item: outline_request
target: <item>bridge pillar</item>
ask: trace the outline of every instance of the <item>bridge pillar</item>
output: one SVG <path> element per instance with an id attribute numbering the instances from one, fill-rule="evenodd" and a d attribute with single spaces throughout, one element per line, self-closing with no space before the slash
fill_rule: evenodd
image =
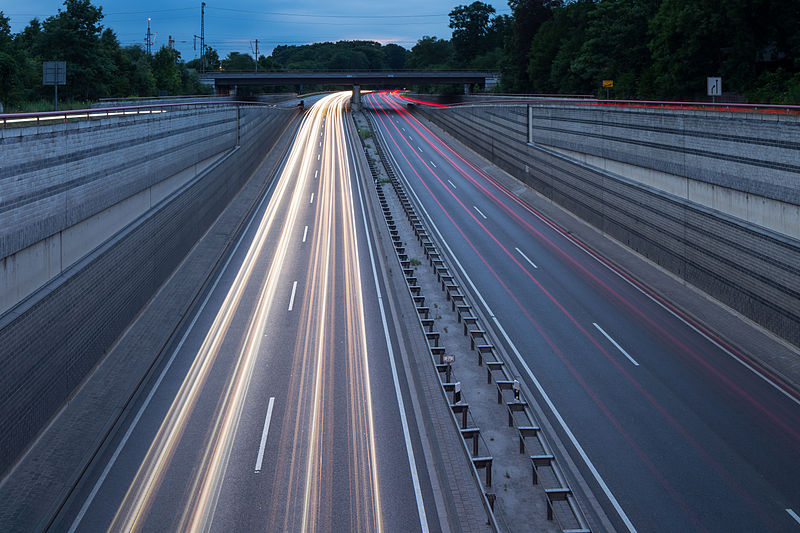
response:
<path id="1" fill-rule="evenodd" d="M 351 111 L 357 111 L 361 110 L 361 102 L 360 85 L 356 84 L 353 86 L 353 90 L 351 100 Z"/>

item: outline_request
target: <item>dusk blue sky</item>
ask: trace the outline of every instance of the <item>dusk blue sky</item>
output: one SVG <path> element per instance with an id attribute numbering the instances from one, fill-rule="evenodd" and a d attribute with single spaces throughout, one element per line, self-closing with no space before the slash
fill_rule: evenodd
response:
<path id="1" fill-rule="evenodd" d="M 397 44 L 410 49 L 423 35 L 434 35 L 441 38 L 450 38 L 448 13 L 457 5 L 469 4 L 472 0 L 405 0 L 393 2 L 360 0 L 321 1 L 317 0 L 229 0 L 225 2 L 210 0 L 206 2 L 205 34 L 207 44 L 217 50 L 222 58 L 232 51 L 251 53 L 251 41 L 259 39 L 259 53 L 267 56 L 274 46 L 281 44 L 302 44 L 314 42 L 363 39 Z M 122 45 L 143 44 L 147 25 L 147 16 L 151 18 L 151 31 L 156 33 L 155 47 L 159 48 L 172 35 L 184 61 L 199 56 L 199 40 L 193 51 L 193 34 L 200 34 L 200 1 L 108 0 L 102 2 L 93 0 L 92 4 L 102 6 L 104 15 L 103 25 L 115 31 Z M 11 32 L 20 32 L 34 16 L 41 20 L 53 15 L 63 6 L 63 0 L 0 0 L 0 8 L 11 20 Z M 500 13 L 508 14 L 510 10 L 505 2 L 489 2 Z"/>

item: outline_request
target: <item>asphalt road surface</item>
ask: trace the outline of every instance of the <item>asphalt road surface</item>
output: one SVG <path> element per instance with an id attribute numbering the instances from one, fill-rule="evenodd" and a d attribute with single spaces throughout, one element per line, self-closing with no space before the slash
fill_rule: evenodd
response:
<path id="1" fill-rule="evenodd" d="M 648 287 L 639 287 L 452 150 L 405 110 L 404 103 L 389 93 L 365 94 L 365 107 L 375 114 L 379 134 L 436 234 L 457 261 L 460 272 L 474 292 L 532 391 L 549 407 L 549 416 L 618 530 L 665 531 L 800 531 L 800 400 L 765 376 L 747 367 L 745 356 L 715 339 L 649 296 Z"/>
<path id="2" fill-rule="evenodd" d="M 403 411 L 392 332 L 378 296 L 379 273 L 367 232 L 345 111 L 349 92 L 323 98 L 307 112 L 279 179 L 271 187 L 227 265 L 184 337 L 126 418 L 125 424 L 94 463 L 56 522 L 55 529 L 74 531 L 313 531 L 427 531 L 432 499 L 422 452 L 413 425 L 413 410 Z"/>

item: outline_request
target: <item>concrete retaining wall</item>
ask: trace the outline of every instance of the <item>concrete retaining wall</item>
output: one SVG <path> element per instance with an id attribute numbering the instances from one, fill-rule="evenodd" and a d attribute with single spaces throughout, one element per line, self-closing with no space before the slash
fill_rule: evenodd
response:
<path id="1" fill-rule="evenodd" d="M 643 112 L 637 123 L 632 111 L 623 120 L 615 110 L 612 118 L 602 118 L 602 110 L 589 111 L 544 109 L 542 121 L 534 117 L 533 144 L 529 142 L 527 105 L 444 108 L 415 107 L 415 111 L 439 125 L 462 142 L 552 200 L 697 287 L 793 343 L 800 346 L 800 241 L 653 186 L 624 175 L 616 174 L 566 155 L 565 151 L 610 160 L 621 160 L 637 169 L 653 170 L 677 177 L 670 172 L 684 172 L 696 177 L 693 181 L 748 194 L 763 193 L 762 201 L 779 201 L 792 207 L 800 189 L 790 153 L 799 161 L 797 146 L 783 140 L 786 134 L 771 119 L 754 118 L 754 124 L 762 126 L 751 131 L 739 123 L 733 132 L 724 126 L 729 117 L 704 117 L 682 121 L 693 124 L 691 134 L 658 131 L 658 124 L 672 124 L 676 117 L 652 117 L 653 112 Z M 699 149 L 693 136 L 712 129 L 718 138 L 727 137 L 729 145 L 719 151 L 718 160 L 728 162 L 720 169 L 715 169 L 714 144 L 705 144 L 703 157 L 685 151 Z M 667 160 L 666 154 L 676 154 L 678 145 L 684 147 L 682 166 Z M 566 134 L 561 124 L 553 118 L 563 112 L 574 129 Z M 651 143 L 646 149 L 636 141 L 625 147 L 625 138 Z M 586 141 L 582 144 L 579 123 L 587 127 Z M 761 135 L 758 145 L 748 152 L 748 142 Z M 650 132 L 642 124 L 652 124 L 656 131 Z M 734 160 L 737 153 L 749 161 Z M 601 126 L 613 121 L 614 128 Z"/>
<path id="2" fill-rule="evenodd" d="M 3 156 L 0 160 L 0 257 L 5 257 L 91 216 L 116 203 L 210 156 L 231 148 L 236 144 L 236 108 L 225 106 L 205 111 L 201 109 L 169 112 L 162 115 L 145 115 L 51 125 L 34 128 L 10 128 L 1 131 L 0 146 Z"/>
<path id="3" fill-rule="evenodd" d="M 567 149 L 728 188 L 800 206 L 800 187 L 797 182 L 800 171 L 800 117 L 792 115 L 684 110 L 638 109 L 567 106 L 533 105 L 533 143 Z"/>
<path id="4" fill-rule="evenodd" d="M 126 328 L 250 176 L 297 111 L 293 109 L 250 107 L 212 111 L 206 119 L 195 115 L 193 121 L 209 124 L 205 132 L 195 132 L 189 120 L 181 130 L 188 138 L 186 145 L 172 143 L 167 129 L 155 118 L 142 125 L 153 134 L 150 142 L 131 135 L 122 126 L 106 130 L 107 138 L 95 136 L 96 147 L 119 146 L 107 159 L 107 167 L 120 169 L 128 178 L 94 179 L 83 195 L 71 190 L 60 193 L 68 195 L 53 207 L 61 216 L 40 216 L 49 222 L 35 225 L 29 231 L 17 223 L 4 243 L 8 250 L 32 233 L 38 237 L 47 233 L 42 228 L 62 228 L 75 212 L 97 213 L 93 200 L 104 206 L 123 195 L 112 188 L 128 189 L 130 198 L 138 188 L 158 184 L 159 173 L 174 174 L 174 170 L 233 143 L 239 138 L 239 146 L 213 163 L 207 170 L 188 182 L 120 232 L 69 267 L 0 318 L 0 431 L 0 473 L 5 471 L 71 395 L 119 335 Z M 137 160 L 150 149 L 162 159 L 156 171 L 148 161 L 139 161 L 148 171 L 125 173 L 124 156 Z M 99 172 L 92 166 L 72 157 L 66 164 L 90 172 Z M 38 183 L 48 180 L 58 183 L 60 174 L 41 167 L 44 176 Z M 124 143 L 111 143 L 118 135 L 139 146 L 138 150 L 128 150 Z M 168 143 L 178 155 L 170 157 L 161 149 Z M 87 135 L 100 135 L 90 124 L 82 128 Z M 166 118 L 175 127 L 183 124 L 180 116 Z M 69 137 L 81 147 L 78 133 L 69 132 Z M 36 166 L 35 158 L 28 154 L 26 165 Z M 59 145 L 55 131 L 48 142 Z M 75 169 L 72 180 L 80 181 L 80 172 Z M 87 145 L 86 158 L 96 156 Z M 76 202 L 68 201 L 71 192 Z"/>
<path id="5" fill-rule="evenodd" d="M 0 145 L 3 156 L 0 160 L 0 314 L 11 308 L 77 260 L 153 206 L 164 193 L 193 177 L 236 144 L 237 110 L 233 106 L 207 109 L 177 110 L 162 114 L 119 117 L 95 121 L 3 130 Z"/>

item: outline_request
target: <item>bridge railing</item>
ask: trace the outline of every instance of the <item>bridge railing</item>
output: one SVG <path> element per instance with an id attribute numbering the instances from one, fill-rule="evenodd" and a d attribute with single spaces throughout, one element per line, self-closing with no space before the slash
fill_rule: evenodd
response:
<path id="1" fill-rule="evenodd" d="M 276 104 L 258 102 L 238 101 L 217 101 L 162 103 L 149 105 L 112 107 L 43 112 L 4 114 L 0 114 L 0 122 L 3 128 L 14 126 L 20 127 L 58 122 L 69 122 L 107 118 L 121 116 L 159 114 L 196 108 L 243 106 L 257 106 L 276 107 Z"/>

